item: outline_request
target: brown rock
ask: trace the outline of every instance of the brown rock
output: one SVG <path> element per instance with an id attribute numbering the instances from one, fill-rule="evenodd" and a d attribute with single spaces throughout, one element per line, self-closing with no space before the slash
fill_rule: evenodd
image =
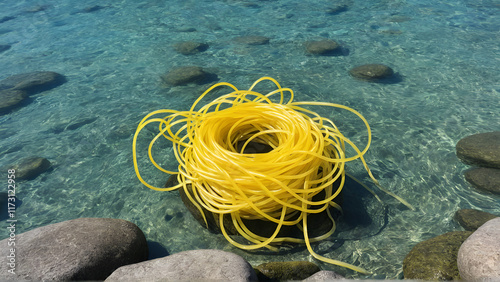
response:
<path id="1" fill-rule="evenodd" d="M 22 159 L 18 164 L 13 165 L 12 167 L 15 171 L 15 176 L 17 180 L 28 180 L 33 179 L 49 169 L 51 165 L 50 161 L 45 158 L 39 157 L 30 157 Z"/>
<path id="2" fill-rule="evenodd" d="M 465 137 L 458 141 L 456 147 L 456 153 L 458 158 L 463 162 L 470 165 L 482 166 L 483 167 L 500 168 L 500 131 L 496 131 L 494 132 L 480 133 Z"/>
<path id="3" fill-rule="evenodd" d="M 187 42 L 182 42 L 174 44 L 174 49 L 178 52 L 185 55 L 191 55 L 199 53 L 204 51 L 208 49 L 208 44 L 191 41 L 185 41 Z"/>
<path id="4" fill-rule="evenodd" d="M 359 79 L 367 81 L 375 81 L 388 78 L 392 76 L 394 72 L 391 68 L 385 65 L 381 64 L 367 64 L 363 65 L 353 68 L 349 72 L 352 76 Z"/>
<path id="5" fill-rule="evenodd" d="M 493 214 L 481 211 L 472 209 L 463 209 L 456 212 L 454 217 L 463 228 L 469 231 L 474 231 L 486 222 L 494 218 L 499 217 Z"/>
<path id="6" fill-rule="evenodd" d="M 12 88 L 18 90 L 26 91 L 28 95 L 35 94 L 58 86 L 66 81 L 65 77 L 58 73 L 50 71 L 38 71 L 34 72 L 14 75 L 0 81 L 0 89 L 5 89 Z"/>
<path id="7" fill-rule="evenodd" d="M 272 262 L 261 264 L 256 267 L 255 268 L 259 281 L 276 281 L 303 280 L 320 271 L 320 268 L 315 264 L 311 262 L 305 261 L 289 261 L 287 262 Z"/>
<path id="8" fill-rule="evenodd" d="M 212 79 L 214 75 L 205 71 L 201 67 L 193 66 L 182 66 L 184 67 L 179 67 L 172 70 L 166 74 L 162 76 L 162 79 L 166 84 L 174 86 L 186 85 L 192 83 L 200 83 L 207 82 Z"/>
<path id="9" fill-rule="evenodd" d="M 494 168 L 486 168 L 482 167 L 480 168 L 474 168 L 469 170 L 465 172 L 465 179 L 475 187 L 480 190 L 500 195 L 500 169 Z"/>
<path id="10" fill-rule="evenodd" d="M 235 42 L 237 43 L 249 45 L 264 45 L 269 43 L 270 39 L 269 37 L 261 36 L 242 36 L 234 39 Z"/>
<path id="11" fill-rule="evenodd" d="M 310 41 L 306 43 L 306 51 L 311 54 L 316 55 L 329 55 L 339 50 L 340 46 L 337 42 L 327 39 L 323 39 L 325 40 L 315 41 Z"/>
<path id="12" fill-rule="evenodd" d="M 6 89 L 4 90 L 0 90 L 0 114 L 6 113 L 20 105 L 22 101 L 26 99 L 27 95 L 26 91 L 11 89 Z"/>

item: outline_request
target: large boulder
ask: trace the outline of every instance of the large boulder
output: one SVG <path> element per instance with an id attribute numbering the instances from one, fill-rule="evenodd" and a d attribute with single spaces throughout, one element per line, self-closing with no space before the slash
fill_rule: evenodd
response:
<path id="1" fill-rule="evenodd" d="M 474 231 L 476 230 L 485 223 L 490 220 L 499 216 L 493 214 L 477 210 L 471 209 L 461 209 L 456 212 L 454 217 L 457 222 L 465 229 L 469 231 Z"/>
<path id="2" fill-rule="evenodd" d="M 8 263 L 0 263 L 0 280 L 33 280 L 37 281 L 48 280 L 103 280 L 119 267 L 125 265 L 135 263 L 146 260 L 148 256 L 147 242 L 143 233 L 135 224 L 121 219 L 99 218 L 80 218 L 45 226 L 20 234 L 15 234 L 15 228 L 17 223 L 13 222 L 8 223 L 9 231 L 16 235 L 0 241 L 0 256 L 8 259 Z"/>
<path id="3" fill-rule="evenodd" d="M 202 249 L 182 252 L 161 258 L 121 267 L 112 273 L 105 281 L 190 281 L 257 281 L 256 275 L 250 264 L 241 257 L 235 254 L 218 250 L 206 250 Z"/>
<path id="4" fill-rule="evenodd" d="M 458 141 L 456 147 L 456 153 L 458 158 L 463 162 L 470 165 L 474 165 L 483 167 L 500 168 L 500 131 L 496 131 L 494 132 L 480 133 L 465 137 Z"/>
<path id="5" fill-rule="evenodd" d="M 440 280 L 460 280 L 457 264 L 457 256 L 460 245 L 473 233 L 469 231 L 455 231 L 446 233 L 425 241 L 421 242 L 414 246 L 412 250 L 408 253 L 403 262 L 403 271 L 405 279 Z"/>
<path id="6" fill-rule="evenodd" d="M 458 253 L 457 263 L 461 278 L 467 281 L 498 281 L 500 278 L 500 218 L 495 218 L 485 223 L 472 234 L 461 246 Z"/>

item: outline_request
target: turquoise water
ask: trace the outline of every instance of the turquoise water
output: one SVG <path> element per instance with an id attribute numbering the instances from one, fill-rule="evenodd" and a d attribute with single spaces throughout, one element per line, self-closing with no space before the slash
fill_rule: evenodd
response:
<path id="1" fill-rule="evenodd" d="M 472 208 L 500 214 L 500 197 L 478 192 L 462 178 L 467 167 L 455 157 L 455 143 L 462 138 L 475 133 L 499 130 L 499 3 L 493 0 L 461 0 L 438 3 L 429 0 L 345 1 L 348 10 L 334 15 L 324 12 L 333 6 L 331 1 L 130 1 L 58 1 L 23 1 L 5 0 L 0 3 L 0 18 L 13 17 L 0 24 L 0 43 L 13 46 L 0 54 L 0 79 L 16 74 L 42 70 L 55 71 L 68 77 L 65 84 L 34 96 L 31 103 L 0 118 L 0 167 L 32 155 L 48 158 L 54 167 L 34 180 L 18 183 L 17 196 L 23 203 L 17 210 L 19 232 L 77 217 L 108 217 L 125 219 L 136 223 L 159 249 L 170 254 L 190 249 L 214 248 L 232 251 L 241 255 L 254 265 L 271 260 L 313 260 L 304 247 L 288 248 L 278 254 L 266 252 L 249 253 L 234 248 L 220 235 L 210 233 L 197 223 L 187 211 L 176 192 L 156 192 L 144 187 L 136 178 L 132 163 L 132 136 L 139 121 L 149 112 L 163 108 L 185 110 L 208 85 L 165 87 L 159 77 L 176 66 L 197 65 L 216 73 L 221 81 L 228 81 L 243 90 L 261 76 L 274 76 L 283 86 L 293 88 L 298 101 L 312 100 L 339 103 L 359 110 L 371 125 L 374 141 L 365 159 L 382 185 L 414 205 L 416 210 L 412 211 L 379 192 L 387 206 L 383 206 L 355 185 L 345 193 L 353 213 L 363 206 L 369 219 L 362 220 L 352 215 L 345 218 L 360 224 L 340 224 L 338 233 L 330 239 L 316 245 L 315 250 L 329 257 L 358 265 L 374 272 L 373 278 L 402 279 L 402 260 L 416 243 L 461 227 L 451 219 L 457 209 Z M 403 79 L 394 84 L 377 84 L 355 80 L 347 73 L 353 66 L 379 62 L 392 67 Z M 360 146 L 366 142 L 362 123 L 348 112 L 317 109 L 324 116 L 334 119 L 342 132 Z M 344 54 L 339 56 L 307 56 L 302 43 L 320 38 L 331 38 L 343 46 Z M 171 44 L 189 40 L 205 42 L 211 47 L 203 53 L 187 56 L 176 53 Z M 249 46 L 234 43 L 233 38 L 247 35 L 259 35 L 271 37 L 269 45 Z M 375 189 L 360 163 L 350 163 L 347 171 Z M 162 186 L 168 176 L 145 168 L 144 176 L 157 186 Z M 348 277 L 362 278 L 366 276 L 318 262 L 323 269 L 338 271 Z M 59 130 L 82 119 L 90 122 L 74 130 Z M 164 163 L 173 163 L 175 159 L 166 147 Z M 146 133 L 138 141 L 144 146 L 152 136 Z M 97 5 L 102 8 L 86 13 L 83 9 Z"/>

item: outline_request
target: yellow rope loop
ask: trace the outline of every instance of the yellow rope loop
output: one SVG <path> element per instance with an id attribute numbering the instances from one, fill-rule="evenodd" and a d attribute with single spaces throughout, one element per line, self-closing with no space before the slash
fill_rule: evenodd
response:
<path id="1" fill-rule="evenodd" d="M 371 131 L 367 121 L 360 113 L 346 106 L 323 102 L 293 102 L 294 94 L 291 89 L 281 87 L 275 79 L 268 77 L 261 77 L 247 90 L 238 90 L 235 86 L 224 82 L 213 85 L 194 102 L 189 111 L 159 110 L 149 114 L 139 122 L 133 141 L 134 169 L 140 181 L 149 188 L 161 191 L 169 191 L 181 188 L 185 190 L 189 200 L 200 210 L 205 209 L 213 213 L 219 214 L 220 228 L 226 239 L 232 244 L 243 249 L 255 249 L 264 247 L 275 250 L 274 243 L 291 242 L 305 243 L 310 253 L 317 259 L 365 273 L 366 271 L 358 267 L 317 255 L 309 244 L 326 238 L 335 232 L 335 223 L 327 207 L 342 208 L 332 201 L 340 194 L 345 182 L 345 163 L 359 158 L 375 183 L 380 186 L 369 170 L 363 157 L 371 144 Z M 168 174 L 178 174 L 179 184 L 173 187 L 160 188 L 147 183 L 140 175 L 137 159 L 137 138 L 141 130 L 150 123 L 159 123 L 159 132 L 153 139 L 148 148 L 149 159 L 156 168 Z M 325 106 L 347 110 L 358 116 L 366 126 L 368 141 L 362 151 L 341 133 L 333 121 L 303 107 L 304 105 Z M 174 154 L 179 164 L 176 172 L 164 169 L 153 158 L 152 147 L 161 136 L 172 142 Z M 326 211 L 332 223 L 332 229 L 320 236 L 309 239 L 307 228 L 307 215 Z M 276 223 L 276 229 L 269 238 L 254 234 L 244 224 L 243 219 L 261 219 Z M 220 87 L 229 87 L 233 92 L 219 97 L 196 110 L 198 104 L 209 92 Z M 281 227 L 295 224 L 303 231 L 304 239 L 277 237 Z M 228 235 L 224 226 L 224 217 L 229 217 L 236 229 L 250 244 L 238 243 Z M 252 90 L 262 81 L 271 81 L 278 89 L 264 95 Z M 268 152 L 244 153 L 249 144 L 260 144 L 271 148 Z M 345 156 L 345 145 L 352 147 L 357 154 L 353 156 Z M 324 193 L 324 199 L 313 201 L 313 196 Z M 396 195 L 384 190 L 405 204 L 410 205 Z M 339 187 L 333 192 L 334 182 L 339 182 Z"/>

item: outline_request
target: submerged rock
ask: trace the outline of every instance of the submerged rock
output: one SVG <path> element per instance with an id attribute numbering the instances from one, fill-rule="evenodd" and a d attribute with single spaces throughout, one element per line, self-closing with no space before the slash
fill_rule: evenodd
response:
<path id="1" fill-rule="evenodd" d="M 121 219 L 99 218 L 80 218 L 37 228 L 21 234 L 16 234 L 15 257 L 15 275 L 7 271 L 11 267 L 6 263 L 0 264 L 0 280 L 23 280 L 44 281 L 53 280 L 62 281 L 85 280 L 102 280 L 109 276 L 114 270 L 121 266 L 146 260 L 148 256 L 147 242 L 143 233 L 135 224 Z M 0 248 L 0 255 L 5 258 L 10 254 L 10 248 Z M 0 241 L 1 246 L 7 246 L 9 239 Z"/>
<path id="2" fill-rule="evenodd" d="M 60 85 L 66 81 L 65 77 L 58 73 L 50 71 L 39 71 L 35 72 L 13 75 L 0 81 L 0 89 L 10 89 L 17 90 L 26 91 L 28 95 L 32 95 L 37 93 L 51 89 Z"/>
<path id="3" fill-rule="evenodd" d="M 482 167 L 480 168 L 474 168 L 469 170 L 465 172 L 465 179 L 475 187 L 480 190 L 500 195 L 500 169 L 494 168 L 486 168 Z"/>
<path id="4" fill-rule="evenodd" d="M 490 220 L 499 217 L 493 214 L 481 211 L 472 209 L 463 209 L 456 212 L 454 217 L 463 228 L 469 231 L 474 231 L 485 223 Z"/>
<path id="5" fill-rule="evenodd" d="M 353 68 L 349 72 L 352 76 L 358 79 L 368 81 L 375 82 L 383 79 L 387 79 L 393 76 L 394 72 L 391 68 L 385 65 L 381 64 L 367 64 L 363 65 Z"/>
<path id="6" fill-rule="evenodd" d="M 196 66 L 182 66 L 184 67 L 179 67 L 172 70 L 166 74 L 161 77 L 164 82 L 169 85 L 174 86 L 186 85 L 192 83 L 199 83 L 197 84 L 206 83 L 215 80 L 217 76 L 214 74 L 207 72 L 200 67 Z"/>
<path id="7" fill-rule="evenodd" d="M 182 42 L 175 44 L 173 46 L 176 51 L 184 55 L 191 55 L 199 53 L 207 50 L 209 46 L 205 43 L 201 43 L 192 41 L 184 41 L 186 42 Z"/>
<path id="8" fill-rule="evenodd" d="M 245 36 L 237 37 L 233 40 L 237 43 L 249 45 L 264 45 L 269 43 L 270 39 L 269 37 L 252 35 L 250 36 Z"/>
<path id="9" fill-rule="evenodd" d="M 11 47 L 11 45 L 6 45 L 0 44 L 0 53 L 1 53 L 10 49 Z"/>
<path id="10" fill-rule="evenodd" d="M 340 45 L 336 42 L 332 40 L 328 39 L 323 39 L 325 40 L 313 41 L 309 41 L 305 43 L 307 52 L 314 55 L 332 55 L 336 53 L 340 49 Z"/>
<path id="11" fill-rule="evenodd" d="M 315 264 L 311 262 L 305 261 L 290 261 L 286 262 L 272 262 L 261 264 L 255 267 L 259 281 L 279 281 L 300 280 L 305 279 L 316 273 L 320 271 L 320 268 Z"/>
<path id="12" fill-rule="evenodd" d="M 467 281 L 497 281 L 500 277 L 500 218 L 496 218 L 487 222 L 479 228 L 471 235 L 467 239 L 462 245 L 458 253 L 457 263 L 461 278 Z"/>
<path id="13" fill-rule="evenodd" d="M 51 166 L 50 161 L 45 158 L 39 157 L 29 157 L 23 159 L 18 163 L 10 167 L 15 170 L 15 174 L 16 180 L 30 180 L 35 178 L 44 172 L 48 170 Z"/>
<path id="14" fill-rule="evenodd" d="M 185 251 L 164 257 L 139 263 L 123 266 L 114 271 L 105 281 L 257 281 L 256 275 L 250 264 L 241 257 L 235 254 L 218 250 L 201 250 Z"/>
<path id="15" fill-rule="evenodd" d="M 0 90 L 0 114 L 3 114 L 8 112 L 17 107 L 26 99 L 28 95 L 27 95 L 26 91 L 11 89 L 3 89 L 5 90 Z"/>
<path id="16" fill-rule="evenodd" d="M 473 233 L 469 231 L 456 231 L 450 232 L 419 243 L 408 253 L 403 262 L 403 271 L 405 279 L 440 280 L 460 280 L 457 264 L 457 256 L 460 245 Z"/>
<path id="17" fill-rule="evenodd" d="M 470 165 L 474 165 L 483 167 L 500 168 L 500 131 L 496 131 L 494 132 L 480 133 L 465 137 L 458 141 L 456 147 L 456 153 L 458 158 L 463 162 Z"/>

